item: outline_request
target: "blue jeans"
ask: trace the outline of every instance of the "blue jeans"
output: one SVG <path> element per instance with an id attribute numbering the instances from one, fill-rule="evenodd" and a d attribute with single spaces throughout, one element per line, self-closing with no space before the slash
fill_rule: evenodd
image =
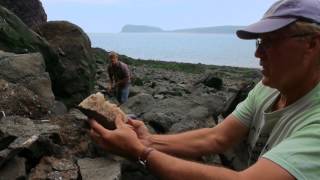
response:
<path id="1" fill-rule="evenodd" d="M 123 87 L 117 87 L 116 90 L 116 97 L 119 103 L 122 104 L 128 101 L 129 91 L 129 84 Z"/>

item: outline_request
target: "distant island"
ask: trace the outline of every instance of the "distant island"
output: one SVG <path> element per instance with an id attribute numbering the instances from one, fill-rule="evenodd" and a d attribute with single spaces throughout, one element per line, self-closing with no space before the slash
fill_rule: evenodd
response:
<path id="1" fill-rule="evenodd" d="M 163 32 L 165 31 L 158 27 L 149 26 L 141 25 L 126 25 L 122 28 L 121 32 L 125 33 L 127 32 L 134 33 L 138 33 L 155 32 Z"/>
<path id="2" fill-rule="evenodd" d="M 156 33 L 160 32 L 171 33 L 214 33 L 231 34 L 236 32 L 236 30 L 240 29 L 244 26 L 234 26 L 230 25 L 226 26 L 218 26 L 206 27 L 192 28 L 186 29 L 168 30 L 164 30 L 158 27 L 142 25 L 126 25 L 122 28 L 121 33 Z"/>

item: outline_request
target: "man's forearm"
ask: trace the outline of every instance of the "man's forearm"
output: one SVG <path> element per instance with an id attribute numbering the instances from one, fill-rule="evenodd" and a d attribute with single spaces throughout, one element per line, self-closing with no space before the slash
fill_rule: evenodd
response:
<path id="1" fill-rule="evenodd" d="M 148 165 L 149 169 L 163 179 L 168 180 L 193 180 L 197 179 L 206 180 L 215 180 L 215 179 L 219 180 L 223 179 L 230 180 L 240 180 L 240 173 L 221 167 L 210 166 L 197 163 L 180 159 L 173 157 L 161 152 L 157 151 L 152 151 L 148 158 Z"/>
<path id="2" fill-rule="evenodd" d="M 125 78 L 123 79 L 122 79 L 116 82 L 116 86 L 122 86 L 129 83 L 129 78 Z"/>
<path id="3" fill-rule="evenodd" d="M 176 156 L 181 157 L 193 158 L 197 158 L 201 156 L 206 154 L 219 153 L 223 151 L 222 147 L 215 138 L 215 132 L 213 128 L 202 128 L 204 129 L 195 130 L 183 133 L 172 135 L 152 135 L 149 139 L 151 143 L 150 146 L 162 152 Z"/>

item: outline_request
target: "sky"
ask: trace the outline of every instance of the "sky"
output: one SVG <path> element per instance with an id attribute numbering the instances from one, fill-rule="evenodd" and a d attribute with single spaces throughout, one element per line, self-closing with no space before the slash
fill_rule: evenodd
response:
<path id="1" fill-rule="evenodd" d="M 80 26 L 86 33 L 116 33 L 120 32 L 122 27 L 127 24 L 155 26 L 167 30 L 202 27 L 229 25 L 248 25 L 255 22 L 261 18 L 265 11 L 277 0 L 41 0 L 43 6 L 46 12 L 48 21 L 61 20 L 65 20 Z"/>

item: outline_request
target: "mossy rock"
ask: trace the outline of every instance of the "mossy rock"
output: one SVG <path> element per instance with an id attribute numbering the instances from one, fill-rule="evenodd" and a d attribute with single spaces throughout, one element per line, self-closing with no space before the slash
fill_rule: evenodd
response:
<path id="1" fill-rule="evenodd" d="M 56 97 L 61 100 L 69 107 L 73 107 L 83 100 L 86 97 L 91 94 L 95 84 L 96 64 L 92 54 L 91 43 L 89 38 L 85 32 L 78 26 L 69 22 L 65 21 L 52 21 L 43 24 L 37 28 L 37 32 L 42 36 L 49 42 L 51 46 L 58 55 L 60 60 L 59 63 L 63 68 L 63 72 L 59 75 L 58 88 L 54 89 Z"/>
<path id="2" fill-rule="evenodd" d="M 35 52 L 40 52 L 45 60 L 46 67 L 46 71 L 49 72 L 52 83 L 53 90 L 60 88 L 58 86 L 57 80 L 59 80 L 59 76 L 62 72 L 63 69 L 59 63 L 59 58 L 57 54 L 51 49 L 47 41 L 36 33 L 27 27 L 15 14 L 0 5 L 0 50 L 8 52 L 12 52 L 18 54 L 28 53 Z"/>

